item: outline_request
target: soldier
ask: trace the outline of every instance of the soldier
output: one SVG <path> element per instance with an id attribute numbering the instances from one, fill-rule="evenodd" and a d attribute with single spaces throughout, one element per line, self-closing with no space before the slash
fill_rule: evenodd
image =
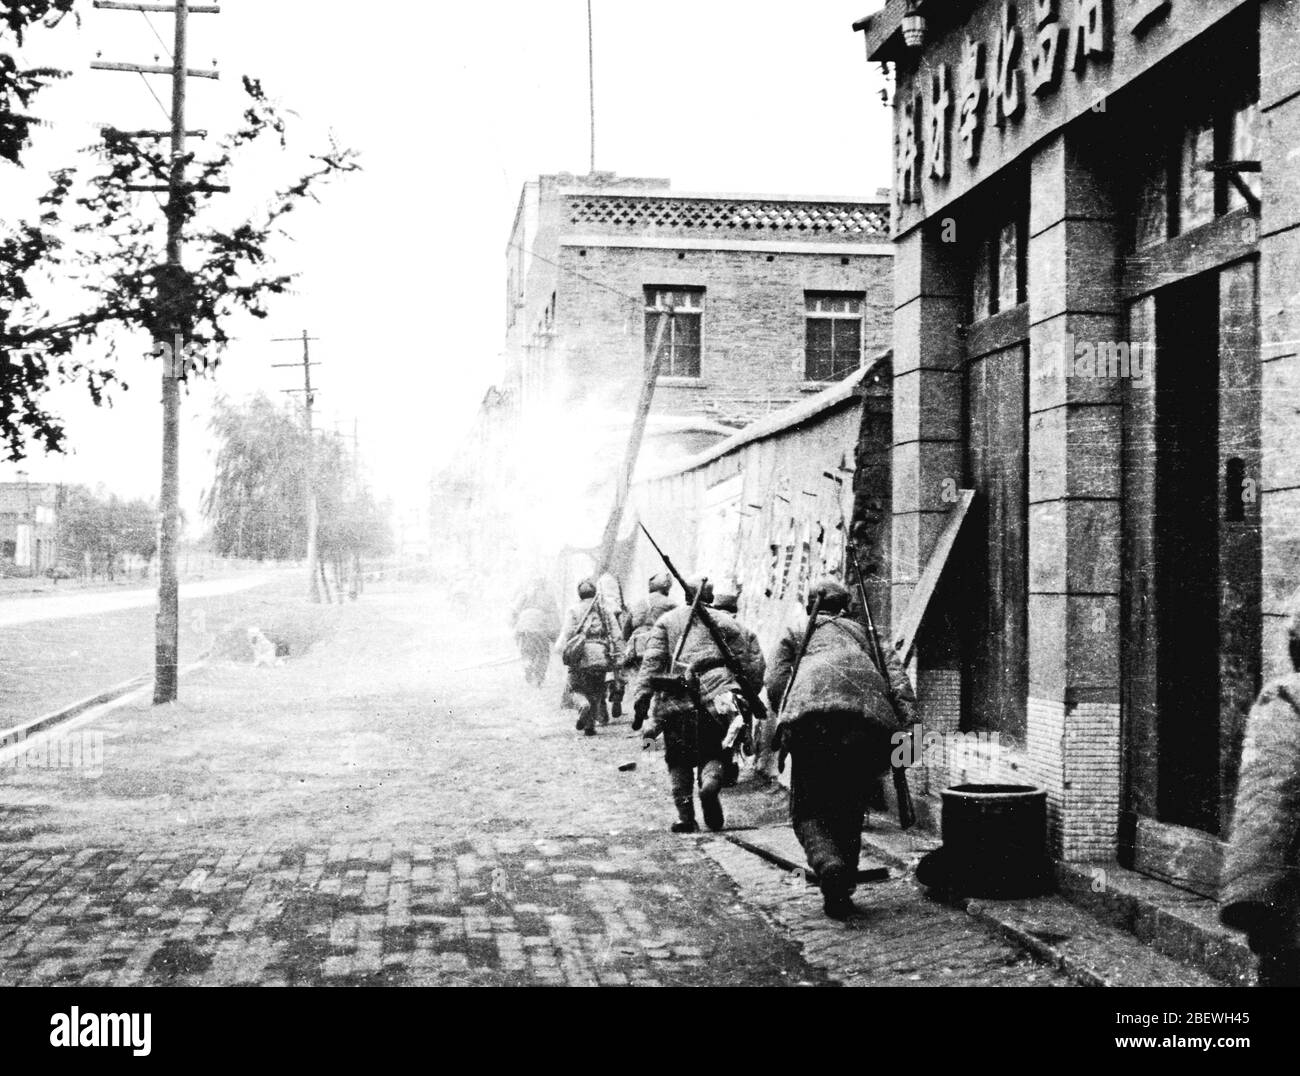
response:
<path id="1" fill-rule="evenodd" d="M 734 618 L 739 614 L 740 586 L 733 581 L 716 588 L 712 607 L 727 613 Z"/>
<path id="2" fill-rule="evenodd" d="M 1296 594 L 1287 631 L 1293 671 L 1266 684 L 1247 718 L 1233 820 L 1222 872 L 1220 922 L 1247 933 L 1250 948 L 1259 956 L 1259 986 L 1300 986 L 1300 595 Z"/>
<path id="3" fill-rule="evenodd" d="M 624 652 L 624 665 L 628 682 L 633 682 L 640 667 L 651 630 L 661 616 L 677 607 L 677 603 L 669 597 L 672 583 L 671 577 L 664 572 L 650 577 L 647 597 L 634 602 L 623 624 L 623 635 L 626 645 Z"/>
<path id="4" fill-rule="evenodd" d="M 766 685 L 770 704 L 780 709 L 773 743 L 783 768 L 785 754 L 792 756 L 790 810 L 792 826 L 820 883 L 826 915 L 840 920 L 856 910 L 850 898 L 856 886 L 864 814 L 873 787 L 889 769 L 895 732 L 910 728 L 915 718 L 915 694 L 891 646 L 881 645 L 887 666 L 888 682 L 876 666 L 866 627 L 846 616 L 850 593 L 838 583 L 827 578 L 813 586 L 808 603 L 809 615 L 820 597 L 816 622 L 803 630 L 790 628 L 774 648 Z M 806 636 L 807 649 L 798 657 Z"/>
<path id="5" fill-rule="evenodd" d="M 538 577 L 516 599 L 512 611 L 513 630 L 518 648 L 524 661 L 526 682 L 541 687 L 545 679 L 551 648 L 555 642 L 561 626 L 558 607 L 547 580 Z"/>
<path id="6" fill-rule="evenodd" d="M 711 608 L 726 612 L 739 622 L 738 617 L 740 594 L 740 587 L 733 579 L 715 588 L 714 598 L 711 603 Z M 732 787 L 738 782 L 740 771 L 738 759 L 739 746 L 735 751 L 729 752 L 724 762 L 724 787 Z M 751 734 L 751 730 L 747 725 L 746 734 Z"/>
<path id="7" fill-rule="evenodd" d="M 568 610 L 559 644 L 569 671 L 569 690 L 577 697 L 579 715 L 575 727 L 589 737 L 596 734 L 596 723 L 608 724 L 608 713 L 606 707 L 606 675 L 611 667 L 612 640 L 607 616 L 597 596 L 597 587 L 593 580 L 585 579 L 578 584 L 579 602 Z"/>
<path id="8" fill-rule="evenodd" d="M 671 789 L 679 820 L 670 826 L 673 833 L 697 833 L 693 787 L 698 781 L 700 802 L 705 823 L 712 832 L 723 828 L 724 817 L 720 798 L 728 749 L 721 746 L 735 718 L 743 712 L 742 687 L 736 676 L 745 677 L 744 689 L 756 695 L 763 681 L 764 660 L 756 637 L 724 613 L 708 611 L 737 665 L 734 674 L 694 607 L 679 607 L 661 616 L 651 629 L 642 664 L 633 688 L 634 729 L 643 726 L 654 699 L 654 715 L 642 734 L 648 740 L 663 732 Z M 686 599 L 707 605 L 712 596 L 707 579 L 698 578 L 687 581 Z"/>

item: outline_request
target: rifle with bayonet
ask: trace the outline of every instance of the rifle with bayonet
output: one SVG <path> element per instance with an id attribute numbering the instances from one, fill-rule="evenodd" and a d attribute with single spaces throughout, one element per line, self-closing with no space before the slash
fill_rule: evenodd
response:
<path id="1" fill-rule="evenodd" d="M 725 666 L 737 683 L 742 696 L 754 720 L 764 720 L 767 716 L 767 710 L 757 693 L 748 682 L 748 676 L 734 656 L 704 603 L 697 600 L 693 607 L 701 622 L 705 627 Z M 642 522 L 640 528 L 670 573 L 687 594 L 690 590 L 685 579 L 658 545 Z"/>
<path id="2" fill-rule="evenodd" d="M 844 514 L 841 501 L 840 509 L 844 543 L 857 578 L 860 599 L 863 609 L 866 629 L 871 648 L 871 656 L 886 686 L 892 706 L 897 714 L 894 690 L 871 612 L 864 577 Z M 891 771 L 898 807 L 900 828 L 907 829 L 916 823 L 915 810 L 907 780 L 905 767 L 893 764 Z M 824 472 L 825 477 L 838 481 L 832 473 Z"/>

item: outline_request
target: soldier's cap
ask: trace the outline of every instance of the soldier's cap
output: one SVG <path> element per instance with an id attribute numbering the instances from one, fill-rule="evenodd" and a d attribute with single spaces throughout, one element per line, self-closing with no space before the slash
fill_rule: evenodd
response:
<path id="1" fill-rule="evenodd" d="M 701 601 L 707 605 L 714 600 L 714 592 L 712 584 L 704 575 L 694 575 L 686 580 L 686 596 L 688 600 L 693 602 L 696 594 L 702 591 Z"/>
<path id="2" fill-rule="evenodd" d="M 579 582 L 577 588 L 578 596 L 583 599 L 595 597 L 597 590 L 595 582 L 591 578 L 586 578 Z"/>
<path id="3" fill-rule="evenodd" d="M 809 610 L 813 604 L 820 596 L 821 602 L 821 609 L 829 613 L 841 612 L 848 608 L 850 597 L 848 589 L 834 579 L 824 578 L 813 585 L 809 593 Z"/>
<path id="4" fill-rule="evenodd" d="M 672 580 L 671 576 L 666 573 L 658 573 L 651 576 L 648 581 L 648 589 L 651 591 L 663 591 L 665 592 L 671 588 Z"/>
<path id="5" fill-rule="evenodd" d="M 729 581 L 715 588 L 713 605 L 725 611 L 735 612 L 738 608 L 742 588 L 734 581 Z"/>

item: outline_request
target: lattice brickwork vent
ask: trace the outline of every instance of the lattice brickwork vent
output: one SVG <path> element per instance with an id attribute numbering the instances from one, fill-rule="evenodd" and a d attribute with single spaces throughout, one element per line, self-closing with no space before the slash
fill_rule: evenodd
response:
<path id="1" fill-rule="evenodd" d="M 889 238 L 888 208 L 847 203 L 736 201 L 705 199 L 646 198 L 607 196 L 574 196 L 569 199 L 570 221 L 572 225 L 594 225 L 636 231 L 657 228 L 745 234 L 801 236 L 872 237 Z"/>

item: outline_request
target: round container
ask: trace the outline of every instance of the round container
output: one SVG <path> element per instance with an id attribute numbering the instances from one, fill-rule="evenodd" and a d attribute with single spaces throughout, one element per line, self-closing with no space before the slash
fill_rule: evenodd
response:
<path id="1" fill-rule="evenodd" d="M 942 817 L 943 856 L 949 889 L 962 895 L 1004 898 L 1037 895 L 1050 886 L 1051 868 L 1046 853 L 1046 791 L 1030 786 L 1002 784 L 962 784 L 943 791 Z"/>

